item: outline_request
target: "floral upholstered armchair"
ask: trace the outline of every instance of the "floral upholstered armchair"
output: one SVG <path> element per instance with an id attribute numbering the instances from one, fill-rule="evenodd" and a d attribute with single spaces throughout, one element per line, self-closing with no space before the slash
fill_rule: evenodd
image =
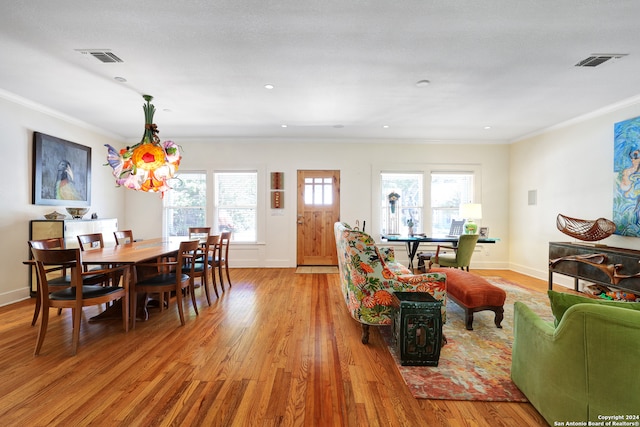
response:
<path id="1" fill-rule="evenodd" d="M 348 310 L 352 317 L 362 324 L 362 343 L 367 344 L 369 337 L 369 326 L 390 324 L 392 317 L 392 293 L 397 291 L 410 292 L 427 292 L 442 303 L 442 318 L 444 323 L 446 312 L 446 275 L 441 273 L 430 273 L 415 275 L 403 265 L 395 261 L 393 248 L 378 248 L 372 238 L 367 234 L 352 228 L 341 222 L 335 222 L 334 229 L 342 290 Z"/>

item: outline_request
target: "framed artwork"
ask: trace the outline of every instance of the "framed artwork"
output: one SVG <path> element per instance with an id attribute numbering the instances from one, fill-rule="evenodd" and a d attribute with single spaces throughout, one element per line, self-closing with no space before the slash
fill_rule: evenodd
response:
<path id="1" fill-rule="evenodd" d="M 479 234 L 480 238 L 488 238 L 489 236 L 489 227 L 480 227 L 479 230 Z"/>
<path id="2" fill-rule="evenodd" d="M 62 139 L 34 131 L 33 154 L 33 182 L 32 203 L 38 205 L 59 205 L 71 207 L 89 206 L 91 202 L 91 148 Z"/>
<path id="3" fill-rule="evenodd" d="M 282 172 L 271 172 L 271 189 L 274 190 L 280 190 L 284 189 L 284 173 Z"/>
<path id="4" fill-rule="evenodd" d="M 614 180 L 613 203 L 613 221 L 616 225 L 615 234 L 630 236 L 640 236 L 640 189 L 640 116 L 614 124 Z"/>

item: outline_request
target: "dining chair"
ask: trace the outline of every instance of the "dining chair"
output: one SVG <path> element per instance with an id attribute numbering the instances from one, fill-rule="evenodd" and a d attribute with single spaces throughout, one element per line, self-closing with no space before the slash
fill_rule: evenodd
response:
<path id="1" fill-rule="evenodd" d="M 438 245 L 434 256 L 429 261 L 429 268 L 431 268 L 432 264 L 437 264 L 442 267 L 451 267 L 458 268 L 469 271 L 469 267 L 472 256 L 479 237 L 477 234 L 464 234 L 459 237 L 458 244 L 454 246 Z M 449 253 L 440 253 L 441 249 L 449 249 L 453 251 L 453 254 Z"/>
<path id="2" fill-rule="evenodd" d="M 59 290 L 70 286 L 71 278 L 65 266 L 59 265 L 61 266 L 49 266 L 46 272 L 48 277 L 49 289 L 54 290 Z M 64 249 L 64 239 L 60 237 L 58 238 L 54 238 L 35 240 L 28 241 L 30 248 L 43 249 Z M 40 296 L 41 288 L 39 277 L 36 269 L 36 275 L 37 287 L 34 313 L 31 325 L 34 326 L 38 319 L 41 307 L 41 300 Z M 61 313 L 61 307 L 58 311 L 59 316 Z"/>
<path id="3" fill-rule="evenodd" d="M 92 233 L 79 235 L 77 237 L 81 251 L 97 250 L 98 249 L 104 248 L 104 242 L 102 233 Z M 107 269 L 113 267 L 112 265 L 105 264 L 91 267 L 84 265 L 84 272 L 96 272 L 100 270 Z M 103 282 L 98 281 L 97 283 L 101 283 L 105 286 L 110 286 L 111 277 L 107 276 L 102 276 Z M 100 276 L 96 276 L 95 279 L 96 279 Z M 120 278 L 116 278 L 116 280 Z"/>
<path id="4" fill-rule="evenodd" d="M 36 357 L 40 352 L 47 331 L 50 308 L 71 308 L 73 329 L 72 334 L 72 351 L 74 356 L 77 352 L 79 342 L 82 311 L 83 307 L 109 303 L 119 299 L 122 299 L 122 318 L 124 330 L 128 332 L 129 322 L 129 267 L 125 266 L 88 272 L 82 271 L 82 261 L 80 249 L 39 249 L 32 247 L 32 251 L 35 261 L 41 289 L 40 297 L 43 314 L 34 353 Z M 67 287 L 55 290 L 49 287 L 48 270 L 51 266 L 62 266 L 69 269 L 71 281 Z M 82 278 L 96 274 L 111 276 L 117 273 L 122 279 L 122 286 L 111 286 L 85 285 Z"/>
<path id="5" fill-rule="evenodd" d="M 193 284 L 193 280 L 195 267 L 195 260 L 198 256 L 199 244 L 198 240 L 181 242 L 178 250 L 176 261 L 163 261 L 151 263 L 141 263 L 136 265 L 136 269 L 140 268 L 148 270 L 150 266 L 163 273 L 156 274 L 138 281 L 134 285 L 132 299 L 137 302 L 137 292 L 150 293 L 160 293 L 161 295 L 175 291 L 176 299 L 181 325 L 185 324 L 183 304 L 183 290 L 187 290 L 191 295 L 191 299 L 194 310 L 197 316 L 198 313 Z M 160 302 L 160 311 L 164 310 L 164 301 Z M 136 316 L 133 316 L 133 328 L 135 328 Z M 174 268 L 170 270 L 165 267 Z"/>
<path id="6" fill-rule="evenodd" d="M 228 263 L 229 245 L 231 238 L 231 231 L 221 232 L 217 251 L 214 251 L 214 257 L 210 259 L 210 262 L 213 267 L 218 269 L 219 276 L 221 289 L 224 293 L 223 278 L 223 274 L 222 270 L 225 269 L 228 283 L 230 288 L 232 286 L 229 272 Z"/>
<path id="7" fill-rule="evenodd" d="M 101 248 L 104 248 L 104 243 L 102 233 L 93 233 L 89 234 L 78 235 L 77 237 L 80 247 L 82 251 L 93 250 Z"/>
<path id="8" fill-rule="evenodd" d="M 188 240 L 199 240 L 203 246 L 209 236 L 211 231 L 211 227 L 188 227 Z"/>
<path id="9" fill-rule="evenodd" d="M 134 242 L 132 230 L 121 230 L 119 231 L 115 231 L 113 232 L 116 244 L 117 245 L 128 244 Z"/>
<path id="10" fill-rule="evenodd" d="M 211 303 L 210 293 L 208 283 L 208 277 L 211 276 L 213 283 L 213 288 L 216 294 L 216 297 L 219 297 L 215 281 L 215 277 L 214 270 L 209 261 L 215 252 L 219 241 L 220 236 L 218 235 L 209 236 L 203 245 L 202 243 L 194 262 L 194 273 L 191 279 L 200 278 L 200 283 L 204 290 L 209 307 Z"/>

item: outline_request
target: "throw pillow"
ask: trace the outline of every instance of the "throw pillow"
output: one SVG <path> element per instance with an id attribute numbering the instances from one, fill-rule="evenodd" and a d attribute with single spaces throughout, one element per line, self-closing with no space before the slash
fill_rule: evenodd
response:
<path id="1" fill-rule="evenodd" d="M 640 303 L 615 301 L 591 298 L 583 296 L 549 290 L 548 294 L 552 311 L 555 318 L 555 325 L 557 326 L 560 322 L 564 314 L 572 305 L 582 303 L 601 304 L 636 310 L 640 310 Z"/>

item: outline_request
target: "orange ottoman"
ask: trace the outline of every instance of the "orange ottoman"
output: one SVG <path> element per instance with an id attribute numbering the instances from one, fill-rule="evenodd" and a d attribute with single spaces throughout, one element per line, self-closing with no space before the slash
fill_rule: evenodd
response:
<path id="1" fill-rule="evenodd" d="M 506 298 L 506 292 L 502 289 L 495 286 L 490 283 L 485 279 L 463 270 L 451 268 L 432 268 L 428 272 L 440 272 L 446 274 L 447 290 L 447 296 L 451 299 L 465 310 L 465 322 L 467 330 L 473 330 L 473 313 L 481 311 L 490 310 L 495 313 L 495 325 L 500 329 L 504 314 L 503 306 Z"/>

